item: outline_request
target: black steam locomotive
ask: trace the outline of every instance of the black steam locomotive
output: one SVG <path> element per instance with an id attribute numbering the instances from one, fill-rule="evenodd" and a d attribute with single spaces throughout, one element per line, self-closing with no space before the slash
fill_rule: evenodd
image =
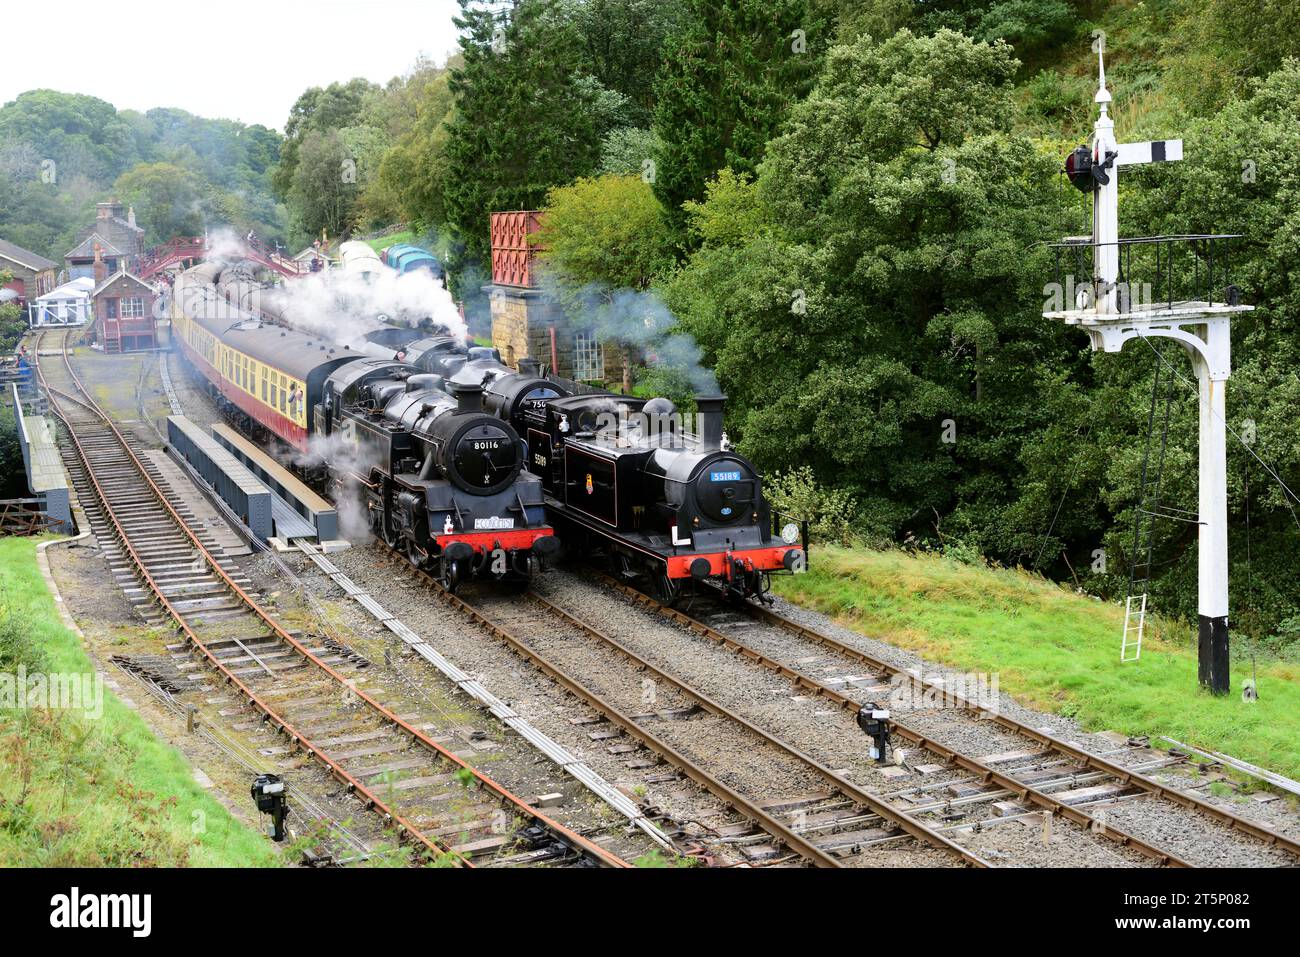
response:
<path id="1" fill-rule="evenodd" d="M 374 531 L 418 566 L 434 571 L 450 588 L 472 578 L 525 582 L 559 546 L 545 518 L 542 481 L 524 470 L 525 446 L 509 422 L 483 412 L 481 386 L 452 389 L 408 364 L 365 356 L 247 314 L 218 295 L 214 283 L 222 267 L 205 263 L 178 278 L 173 299 L 174 340 L 187 359 L 207 381 L 220 402 L 249 433 L 292 450 L 309 471 L 325 474 L 336 500 L 357 495 L 365 503 Z"/>
<path id="2" fill-rule="evenodd" d="M 528 469 L 542 479 L 549 515 L 569 550 L 584 553 L 599 546 L 612 555 L 625 576 L 646 575 L 664 599 L 675 599 L 687 582 L 713 581 L 742 596 L 764 595 L 771 572 L 803 570 L 806 553 L 795 525 L 773 534 L 771 509 L 763 496 L 761 478 L 748 460 L 724 446 L 722 424 L 723 396 L 698 397 L 698 429 L 689 428 L 668 399 L 643 399 L 592 390 L 553 376 L 542 376 L 535 361 L 523 360 L 518 371 L 503 364 L 492 348 L 465 348 L 451 337 L 432 337 L 407 344 L 404 357 L 446 390 L 482 387 L 484 408 L 512 425 L 528 444 Z"/>

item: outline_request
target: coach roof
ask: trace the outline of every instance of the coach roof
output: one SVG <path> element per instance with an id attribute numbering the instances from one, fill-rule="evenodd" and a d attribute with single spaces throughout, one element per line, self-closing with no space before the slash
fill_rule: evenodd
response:
<path id="1" fill-rule="evenodd" d="M 305 381 L 312 370 L 322 365 L 362 357 L 346 346 L 330 343 L 284 327 L 263 322 L 245 310 L 236 309 L 214 294 L 203 295 L 198 301 L 187 298 L 185 304 L 187 315 L 228 346 L 267 365 Z"/>

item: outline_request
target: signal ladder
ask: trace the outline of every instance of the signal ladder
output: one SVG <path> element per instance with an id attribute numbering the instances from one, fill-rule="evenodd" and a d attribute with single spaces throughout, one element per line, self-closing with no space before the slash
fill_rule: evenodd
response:
<path id="1" fill-rule="evenodd" d="M 1177 390 L 1177 381 L 1172 368 L 1166 373 L 1164 383 L 1164 404 L 1158 449 L 1153 470 L 1151 466 L 1151 454 L 1154 443 L 1156 416 L 1160 400 L 1163 357 L 1156 362 L 1146 440 L 1142 464 L 1138 506 L 1134 510 L 1133 547 L 1125 606 L 1125 617 L 1121 648 L 1121 662 L 1132 662 L 1140 659 L 1149 602 L 1149 591 L 1153 561 L 1156 518 L 1161 517 L 1198 524 L 1197 514 L 1183 509 L 1161 505 L 1160 498 L 1172 405 Z"/>

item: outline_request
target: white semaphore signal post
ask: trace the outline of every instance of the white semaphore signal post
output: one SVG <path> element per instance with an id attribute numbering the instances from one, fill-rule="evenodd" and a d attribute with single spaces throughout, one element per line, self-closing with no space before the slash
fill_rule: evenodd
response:
<path id="1" fill-rule="evenodd" d="M 1082 275 L 1091 259 L 1091 275 L 1083 281 L 1056 285 L 1061 308 L 1043 312 L 1044 317 L 1078 326 L 1088 333 L 1094 351 L 1119 352 L 1132 338 L 1174 340 L 1186 350 L 1199 383 L 1199 501 L 1197 516 L 1169 515 L 1198 523 L 1199 681 L 1217 695 L 1229 691 L 1228 622 L 1228 565 L 1225 390 L 1230 373 L 1230 317 L 1254 307 L 1239 304 L 1237 290 L 1227 279 L 1228 247 L 1234 236 L 1186 235 L 1120 238 L 1118 223 L 1118 172 L 1126 166 L 1182 160 L 1182 140 L 1117 144 L 1107 106 L 1112 98 L 1106 87 L 1103 49 L 1099 51 L 1098 115 L 1090 147 L 1079 147 L 1068 157 L 1065 170 L 1072 184 L 1093 197 L 1093 235 L 1068 238 L 1055 246 L 1059 258 L 1073 259 Z M 1145 587 L 1139 595 L 1130 587 L 1120 657 L 1129 661 L 1139 657 L 1147 607 Z"/>

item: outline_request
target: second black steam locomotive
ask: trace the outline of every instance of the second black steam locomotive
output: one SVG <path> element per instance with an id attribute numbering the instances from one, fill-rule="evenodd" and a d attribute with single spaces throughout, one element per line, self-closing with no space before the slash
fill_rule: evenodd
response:
<path id="1" fill-rule="evenodd" d="M 667 399 L 645 399 L 593 390 L 554 376 L 542 376 L 535 361 L 525 359 L 517 371 L 502 363 L 494 350 L 484 347 L 466 348 L 450 336 L 438 336 L 409 342 L 401 356 L 446 389 L 482 388 L 484 408 L 515 427 L 527 444 L 528 468 L 543 481 L 549 517 L 570 550 L 582 553 L 599 546 L 612 555 L 625 575 L 645 575 L 664 599 L 674 600 L 687 582 L 714 582 L 741 596 L 764 595 L 772 572 L 798 572 L 806 568 L 806 545 L 797 526 L 787 525 L 774 535 L 771 509 L 763 494 L 761 477 L 750 462 L 726 445 L 722 428 L 723 396 L 697 396 L 698 424 L 694 429 Z"/>

